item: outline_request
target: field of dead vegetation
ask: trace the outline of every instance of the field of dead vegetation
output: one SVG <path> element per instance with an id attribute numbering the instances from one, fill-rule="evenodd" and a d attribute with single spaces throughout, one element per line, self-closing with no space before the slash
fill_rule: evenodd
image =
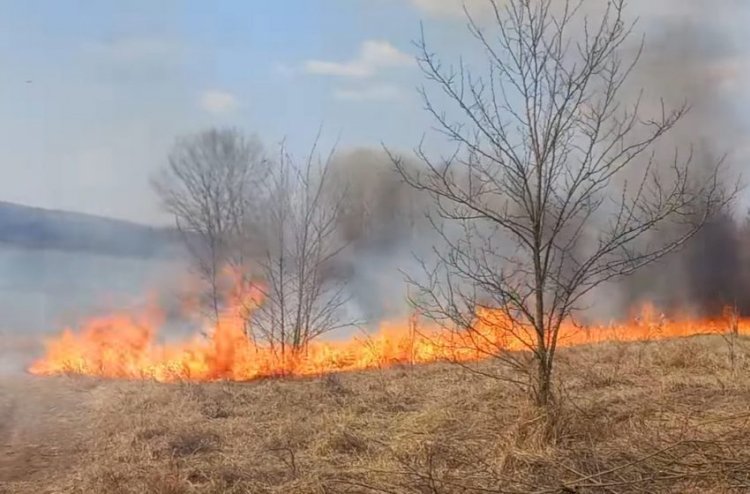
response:
<path id="1" fill-rule="evenodd" d="M 563 398 L 553 417 L 538 413 L 513 386 L 449 364 L 397 368 L 296 380 L 268 380 L 250 383 L 165 384 L 68 378 L 7 377 L 0 380 L 0 493 L 109 493 L 113 494 L 244 493 L 627 493 L 636 492 L 713 493 L 750 492 L 750 362 L 741 352 L 732 370 L 725 340 L 706 336 L 651 343 L 613 343 L 567 349 L 560 354 L 558 394 Z M 492 361 L 476 364 L 478 370 L 495 370 Z"/>

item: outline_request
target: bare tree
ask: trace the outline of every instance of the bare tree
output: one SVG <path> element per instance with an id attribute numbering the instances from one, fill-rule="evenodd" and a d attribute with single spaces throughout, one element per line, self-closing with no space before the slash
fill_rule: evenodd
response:
<path id="1" fill-rule="evenodd" d="M 325 160 L 319 160 L 315 145 L 303 163 L 297 163 L 282 144 L 277 162 L 271 174 L 262 223 L 258 229 L 265 237 L 265 247 L 256 264 L 264 289 L 264 303 L 252 314 L 253 337 L 266 343 L 285 361 L 292 362 L 294 357 L 305 348 L 311 340 L 325 333 L 354 323 L 345 318 L 345 305 L 348 300 L 345 280 L 331 275 L 334 260 L 346 246 L 345 240 L 339 235 L 338 224 L 346 189 L 334 190 L 327 186 L 332 151 Z"/>
<path id="2" fill-rule="evenodd" d="M 178 139 L 169 156 L 169 163 L 153 181 L 153 185 L 161 199 L 166 210 L 173 215 L 198 272 L 208 286 L 208 304 L 213 317 L 218 321 L 223 297 L 222 282 L 222 269 L 232 264 L 233 259 L 242 252 L 238 243 L 248 223 L 248 216 L 256 210 L 260 192 L 268 174 L 269 163 L 264 154 L 262 145 L 256 137 L 246 137 L 237 129 L 212 129 Z"/>
<path id="3" fill-rule="evenodd" d="M 426 277 L 409 279 L 419 290 L 413 301 L 423 315 L 460 332 L 462 341 L 530 374 L 529 389 L 538 405 L 545 406 L 551 402 L 554 362 L 562 322 L 575 316 L 592 290 L 606 281 L 629 274 L 679 247 L 735 195 L 721 185 L 722 160 L 696 167 L 691 154 L 682 155 L 676 151 L 665 162 L 654 145 L 687 113 L 687 105 L 668 111 L 661 105 L 654 118 L 643 116 L 647 109 L 639 97 L 631 104 L 623 103 L 623 86 L 638 61 L 640 50 L 629 60 L 622 53 L 634 27 L 623 18 L 624 0 L 600 2 L 601 15 L 592 20 L 581 11 L 584 1 L 523 0 L 491 1 L 492 28 L 486 30 L 466 12 L 471 33 L 486 56 L 488 73 L 479 75 L 464 66 L 446 67 L 428 48 L 423 35 L 418 45 L 420 67 L 448 105 L 439 109 L 433 97 L 423 88 L 424 103 L 440 131 L 458 146 L 455 155 L 437 161 L 419 147 L 416 152 L 426 166 L 416 173 L 403 166 L 402 159 L 394 155 L 395 165 L 409 184 L 430 194 L 440 214 L 432 220 L 445 248 L 435 248 L 436 264 L 425 263 Z M 508 352 L 510 341 L 521 343 L 526 352 Z"/>

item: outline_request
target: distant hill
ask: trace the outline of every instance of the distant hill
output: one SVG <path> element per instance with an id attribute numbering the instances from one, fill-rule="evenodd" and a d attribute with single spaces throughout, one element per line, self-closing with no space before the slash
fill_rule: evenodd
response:
<path id="1" fill-rule="evenodd" d="M 172 255 L 179 247 L 179 233 L 172 229 L 153 227 L 121 220 L 80 213 L 38 208 L 0 201 L 0 243 L 21 248 L 87 252 L 122 257 L 136 257 L 140 258 L 161 257 Z"/>

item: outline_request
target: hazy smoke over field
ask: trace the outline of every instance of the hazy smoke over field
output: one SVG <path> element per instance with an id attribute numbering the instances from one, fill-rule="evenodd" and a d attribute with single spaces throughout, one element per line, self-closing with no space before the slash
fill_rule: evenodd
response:
<path id="1" fill-rule="evenodd" d="M 627 14 L 640 17 L 629 49 L 635 52 L 642 33 L 646 32 L 645 49 L 624 93 L 634 100 L 643 89 L 643 112 L 659 111 L 662 100 L 668 109 L 688 102 L 691 110 L 676 127 L 659 142 L 659 150 L 668 154 L 677 147 L 686 156 L 692 148 L 694 170 L 707 169 L 721 159 L 726 159 L 729 180 L 736 180 L 745 159 L 740 144 L 747 127 L 743 116 L 736 111 L 738 94 L 743 89 L 744 55 L 735 38 L 740 24 L 737 19 L 747 18 L 748 7 L 732 1 L 732 8 L 720 11 L 705 2 L 689 1 L 632 2 Z M 338 164 L 355 192 L 359 210 L 342 223 L 343 232 L 354 240 L 348 259 L 354 298 L 372 316 L 384 316 L 395 307 L 403 307 L 403 278 L 397 274 L 397 268 L 414 267 L 412 251 L 425 253 L 437 239 L 422 217 L 427 202 L 412 190 L 399 183 L 387 156 L 376 151 L 362 151 L 340 156 Z M 691 310 L 704 313 L 718 313 L 724 305 L 736 303 L 744 312 L 750 311 L 750 279 L 747 270 L 750 233 L 744 228 L 745 214 L 736 207 L 715 220 L 682 248 L 648 269 L 603 288 L 597 299 L 602 301 L 592 313 L 596 317 L 618 317 L 643 301 L 653 301 L 665 310 Z M 477 4 L 471 4 L 470 12 L 482 8 Z"/>
<path id="2" fill-rule="evenodd" d="M 339 154 L 331 164 L 335 185 L 346 187 L 348 192 L 344 212 L 340 219 L 340 233 L 350 245 L 340 261 L 340 273 L 348 279 L 353 301 L 365 320 L 374 321 L 390 316 L 401 315 L 406 306 L 406 286 L 402 271 L 415 263 L 415 255 L 423 254 L 433 242 L 433 232 L 427 223 L 425 215 L 429 208 L 429 198 L 408 186 L 397 172 L 388 154 L 382 150 L 360 149 Z"/>
<path id="3" fill-rule="evenodd" d="M 744 86 L 745 55 L 735 39 L 737 19 L 747 18 L 747 7 L 732 1 L 732 9 L 718 11 L 705 2 L 663 2 L 673 7 L 666 9 L 668 14 L 644 19 L 641 24 L 648 34 L 646 40 L 647 46 L 632 82 L 645 90 L 645 99 L 655 105 L 660 97 L 670 106 L 680 105 L 684 100 L 690 104 L 690 111 L 680 124 L 664 140 L 661 145 L 674 146 L 686 151 L 693 147 L 695 169 L 712 166 L 723 157 L 726 161 L 729 180 L 736 180 L 742 170 L 745 158 L 741 137 L 747 132 L 746 120 L 737 111 L 737 101 Z M 735 204 L 735 211 L 728 211 L 707 226 L 681 250 L 620 284 L 623 306 L 651 299 L 666 309 L 687 310 L 716 314 L 724 305 L 735 304 L 744 312 L 750 311 L 750 279 L 747 275 L 747 256 L 743 254 L 750 245 L 750 237 L 745 227 L 745 213 Z"/>

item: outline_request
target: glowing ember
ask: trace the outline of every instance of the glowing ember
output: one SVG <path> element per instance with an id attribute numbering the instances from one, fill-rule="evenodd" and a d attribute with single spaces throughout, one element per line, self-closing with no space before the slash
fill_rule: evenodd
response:
<path id="1" fill-rule="evenodd" d="M 157 329 L 164 320 L 156 310 L 138 316 L 116 315 L 89 320 L 79 331 L 67 329 L 57 338 L 47 343 L 46 355 L 30 367 L 29 372 L 39 375 L 77 374 L 110 378 L 151 379 L 162 381 L 191 380 L 249 380 L 265 376 L 308 375 L 382 367 L 402 363 L 426 363 L 444 360 L 467 362 L 487 357 L 500 349 L 524 350 L 527 330 L 515 331 L 513 337 L 508 331 L 504 314 L 500 310 L 483 309 L 477 316 L 473 331 L 461 334 L 413 319 L 383 323 L 376 334 L 335 342 L 315 341 L 294 355 L 282 355 L 271 345 L 255 344 L 246 335 L 246 320 L 230 307 L 205 337 L 197 337 L 181 344 L 157 344 Z M 730 327 L 729 317 L 710 319 L 678 318 L 669 321 L 650 307 L 646 307 L 628 323 L 583 328 L 569 323 L 561 328 L 558 346 L 570 346 L 612 340 L 624 341 L 649 340 L 685 336 L 700 333 L 726 333 Z M 244 297 L 244 302 L 229 305 L 248 307 L 248 302 L 261 303 L 259 291 L 252 289 Z M 750 320 L 739 320 L 739 332 L 750 335 Z"/>

